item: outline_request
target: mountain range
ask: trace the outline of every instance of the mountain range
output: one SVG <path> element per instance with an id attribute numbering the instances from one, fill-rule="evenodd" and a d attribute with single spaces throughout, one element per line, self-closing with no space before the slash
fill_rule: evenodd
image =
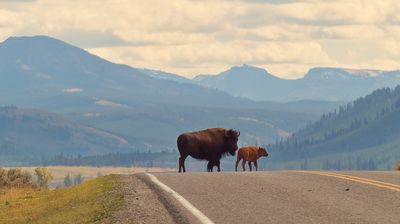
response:
<path id="1" fill-rule="evenodd" d="M 124 65 L 112 63 L 59 40 L 44 36 L 37 36 L 33 37 L 10 37 L 0 45 L 0 57 L 1 79 L 0 87 L 3 91 L 1 101 L 5 104 L 13 104 L 18 103 L 22 105 L 37 106 L 43 106 L 57 108 L 64 107 L 56 103 L 61 97 L 66 101 L 71 100 L 78 101 L 86 106 L 99 104 L 117 107 L 131 104 L 133 102 L 176 103 L 187 105 L 201 105 L 225 107 L 240 105 L 246 105 L 249 101 L 233 97 L 226 93 L 212 90 L 191 84 L 180 83 L 168 80 L 152 78 L 141 70 Z"/>
<path id="2" fill-rule="evenodd" d="M 0 44 L 0 87 L 3 91 L 0 97 L 2 105 L 13 105 L 25 107 L 39 107 L 63 112 L 72 110 L 69 103 L 74 102 L 72 111 L 94 109 L 101 107 L 111 107 L 128 108 L 143 103 L 157 103 L 226 108 L 255 108 L 271 110 L 279 109 L 290 111 L 291 103 L 267 102 L 257 102 L 241 97 L 235 97 L 226 92 L 204 87 L 189 79 L 170 73 L 155 70 L 134 68 L 129 66 L 113 63 L 91 54 L 86 51 L 59 40 L 45 36 L 35 36 L 33 37 L 11 37 Z M 330 109 L 339 104 L 320 101 L 304 101 L 309 104 L 311 102 L 322 110 Z M 311 107 L 306 113 L 314 111 Z"/>
<path id="3" fill-rule="evenodd" d="M 255 143 L 265 144 L 279 136 L 286 136 L 307 123 L 317 118 L 319 113 L 337 105 L 336 103 L 326 102 L 298 102 L 288 103 L 256 102 L 245 98 L 235 97 L 225 92 L 208 88 L 189 82 L 183 81 L 176 75 L 174 80 L 169 79 L 174 74 L 158 71 L 135 68 L 110 62 L 62 41 L 46 36 L 35 36 L 33 37 L 11 37 L 0 44 L 0 105 L 11 105 L 20 109 L 34 108 L 59 114 L 67 119 L 95 128 L 114 133 L 128 142 L 130 148 L 136 150 L 159 150 L 176 147 L 176 138 L 181 132 L 216 126 L 220 126 L 242 130 L 242 144 Z M 292 107 L 299 107 L 299 112 L 294 112 Z M 113 151 L 125 151 L 117 147 Z M 315 110 L 309 106 L 315 104 Z M 6 138 L 4 133 L 0 139 Z M 61 152 L 67 153 L 68 149 Z M 160 75 L 166 76 L 160 79 Z"/>
<path id="4" fill-rule="evenodd" d="M 40 120 L 43 114 L 50 119 L 44 123 L 53 126 L 52 121 L 72 122 L 64 133 L 78 133 L 72 138 L 66 138 L 60 141 L 37 122 L 26 126 L 18 126 L 20 119 L 15 120 L 14 129 L 2 129 L 0 141 L 14 146 L 15 151 L 37 154 L 54 155 L 45 150 L 54 150 L 54 153 L 80 154 L 123 152 L 127 150 L 162 150 L 176 147 L 176 136 L 183 132 L 218 126 L 237 129 L 241 131 L 240 145 L 253 144 L 268 144 L 287 137 L 301 128 L 317 120 L 322 113 L 331 111 L 348 101 L 383 85 L 392 86 L 399 81 L 398 71 L 389 72 L 368 70 L 352 70 L 336 68 L 313 68 L 300 80 L 287 80 L 276 77 L 262 69 L 247 65 L 233 67 L 227 71 L 214 76 L 200 75 L 191 80 L 178 75 L 162 71 L 132 67 L 107 61 L 84 50 L 59 40 L 45 36 L 32 37 L 11 37 L 0 44 L 0 106 L 9 105 L 16 106 L 15 111 L 30 111 L 27 121 Z M 42 135 L 31 138 L 24 134 L 40 128 Z M 123 140 L 127 144 L 121 144 L 115 139 Z M 30 109 L 23 108 L 38 108 L 40 112 Z M 22 144 L 24 137 L 29 144 Z M 88 134 L 89 129 L 96 133 Z M 37 145 L 33 140 L 41 141 Z M 78 148 L 81 144 L 87 148 Z M 87 136 L 82 138 L 76 136 Z"/>
<path id="5" fill-rule="evenodd" d="M 363 96 L 379 88 L 388 87 L 393 87 L 400 84 L 400 71 L 387 71 L 337 68 L 322 67 L 312 68 L 301 78 L 292 80 L 282 79 L 269 73 L 264 69 L 246 65 L 232 67 L 228 70 L 216 75 L 198 75 L 192 80 L 199 84 L 211 88 L 227 92 L 234 96 L 243 97 L 258 101 L 277 101 L 284 102 L 302 100 L 346 101 L 352 101 L 361 96 Z"/>

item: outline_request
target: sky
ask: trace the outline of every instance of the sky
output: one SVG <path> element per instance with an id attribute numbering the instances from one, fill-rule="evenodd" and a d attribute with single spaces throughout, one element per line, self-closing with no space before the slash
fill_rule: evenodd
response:
<path id="1" fill-rule="evenodd" d="M 359 69 L 372 69 L 391 70 L 400 69 L 400 0 L 339 0 L 335 1 L 253 0 L 167 0 L 4 0 L 0 0 L 0 42 L 11 36 L 44 35 L 51 36 L 85 49 L 90 52 L 113 62 L 127 64 L 134 67 L 155 69 L 171 72 L 187 77 L 192 77 L 198 74 L 216 74 L 236 65 L 248 64 L 264 68 L 271 73 L 280 77 L 289 79 L 302 77 L 310 68 L 319 66 L 340 67 Z"/>

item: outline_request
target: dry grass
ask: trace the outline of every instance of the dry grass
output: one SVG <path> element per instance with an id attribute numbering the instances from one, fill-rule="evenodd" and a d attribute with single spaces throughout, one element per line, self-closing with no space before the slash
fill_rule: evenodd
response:
<path id="1" fill-rule="evenodd" d="M 68 188 L 52 190 L 38 190 L 31 188 L 20 188 L 3 190 L 0 196 L 0 223 L 69 223 L 98 223 L 103 219 L 108 217 L 117 209 L 123 205 L 123 197 L 116 189 L 119 183 L 120 177 L 116 175 L 110 175 L 92 180 L 85 183 Z"/>
<path id="2" fill-rule="evenodd" d="M 8 204 L 12 201 L 16 201 L 19 198 L 26 198 L 31 196 L 33 192 L 34 193 L 39 191 L 33 187 L 19 187 L 17 188 L 0 188 L 0 207 L 2 207 L 4 205 Z"/>

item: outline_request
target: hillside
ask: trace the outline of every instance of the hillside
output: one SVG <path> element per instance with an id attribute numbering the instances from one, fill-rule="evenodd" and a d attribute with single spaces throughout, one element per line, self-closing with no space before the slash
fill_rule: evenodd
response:
<path id="1" fill-rule="evenodd" d="M 233 67 L 226 71 L 215 75 L 199 75 L 192 80 L 201 85 L 214 89 L 224 91 L 238 97 L 244 97 L 259 101 L 279 101 L 284 102 L 302 100 L 341 101 L 352 101 L 359 97 L 363 96 L 379 88 L 388 87 L 393 87 L 400 84 L 400 71 L 387 71 L 354 69 L 319 67 L 310 69 L 302 78 L 292 80 L 282 79 L 277 77 L 263 69 L 247 65 Z"/>
<path id="2" fill-rule="evenodd" d="M 319 121 L 307 126 L 292 135 L 292 136 L 273 145 L 270 147 L 278 154 L 274 159 L 283 161 L 319 157 L 323 157 L 324 155 L 345 154 L 348 156 L 355 154 L 362 157 L 362 152 L 365 152 L 364 157 L 372 156 L 371 149 L 377 151 L 382 150 L 391 161 L 400 158 L 400 151 L 398 151 L 400 135 L 400 85 L 393 89 L 386 88 L 377 90 L 371 94 L 360 98 L 355 101 L 327 114 L 322 115 Z"/>
<path id="3" fill-rule="evenodd" d="M 174 105 L 150 104 L 143 104 L 139 107 L 130 109 L 122 110 L 105 111 L 94 114 L 77 113 L 69 114 L 68 116 L 81 123 L 104 130 L 108 130 L 121 136 L 126 139 L 137 149 L 141 150 L 150 148 L 155 149 L 162 150 L 176 147 L 176 138 L 180 133 L 195 130 L 204 129 L 210 127 L 225 127 L 237 129 L 241 131 L 241 135 L 239 144 L 265 144 L 274 142 L 277 137 L 282 138 L 287 136 L 302 127 L 309 122 L 315 119 L 315 115 L 261 110 L 257 109 L 233 109 L 202 107 L 194 107 Z"/>
<path id="4" fill-rule="evenodd" d="M 116 152 L 123 152 L 127 150 L 128 146 L 128 142 L 124 139 L 114 134 L 79 124 L 56 114 L 38 110 L 30 109 L 21 109 L 13 107 L 0 107 L 0 163 L 11 163 L 15 161 L 27 160 L 31 158 L 47 158 L 62 153 L 66 155 L 92 155 Z"/>

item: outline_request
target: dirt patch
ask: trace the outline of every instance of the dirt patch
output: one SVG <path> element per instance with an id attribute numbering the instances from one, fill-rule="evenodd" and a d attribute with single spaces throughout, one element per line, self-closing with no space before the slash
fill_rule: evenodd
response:
<path id="1" fill-rule="evenodd" d="M 158 196 L 141 180 L 137 177 L 133 175 L 122 175 L 121 178 L 121 183 L 119 189 L 124 196 L 125 204 L 120 210 L 114 213 L 113 217 L 103 221 L 102 223 L 116 223 L 120 224 L 124 223 L 144 223 L 148 224 L 171 223 L 175 223 L 168 211 L 158 198 Z"/>

